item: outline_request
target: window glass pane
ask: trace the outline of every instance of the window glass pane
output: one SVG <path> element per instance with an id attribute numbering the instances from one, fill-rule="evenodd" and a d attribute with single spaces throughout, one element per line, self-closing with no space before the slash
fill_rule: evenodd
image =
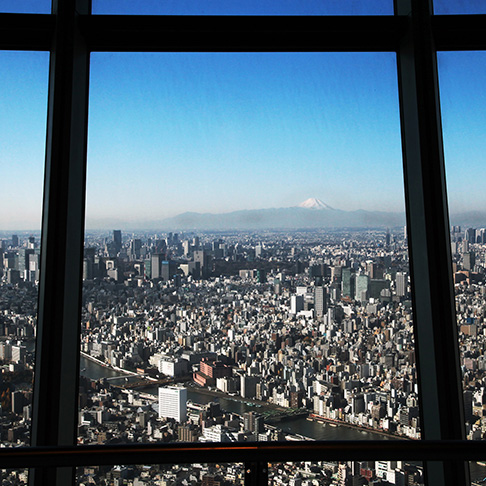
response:
<path id="1" fill-rule="evenodd" d="M 283 440 L 303 437 L 361 439 L 397 435 L 420 437 L 406 240 L 395 56 L 391 54 L 274 53 L 142 54 L 101 53 L 92 55 L 82 333 L 80 440 L 169 441 Z"/>
<path id="2" fill-rule="evenodd" d="M 486 415 L 484 411 L 484 380 L 486 365 L 484 358 L 486 293 L 485 279 L 486 255 L 486 222 L 484 181 L 486 177 L 486 97 L 483 86 L 486 81 L 486 52 L 443 52 L 438 55 L 441 98 L 441 106 L 451 230 L 451 243 L 456 300 L 456 308 L 462 371 L 467 439 L 483 439 L 486 425 Z M 474 464 L 471 468 L 471 480 L 479 480 L 486 476 L 485 466 Z"/>
<path id="3" fill-rule="evenodd" d="M 393 15 L 393 2 L 389 0 L 371 0 L 364 2 L 360 0 L 326 0 L 325 2 L 314 0 L 303 2 L 292 0 L 249 0 L 244 2 L 236 0 L 170 0 L 162 2 L 155 0 L 145 0 L 141 2 L 134 2 L 130 0 L 93 0 L 93 14 L 119 14 L 186 15 L 372 15 Z"/>
<path id="4" fill-rule="evenodd" d="M 434 0 L 434 14 L 486 14 L 486 3 L 482 0 Z"/>
<path id="5" fill-rule="evenodd" d="M 0 182 L 0 362 L 2 379 L 0 384 L 1 428 L 0 442 L 2 447 L 29 445 L 31 416 L 32 384 L 35 355 L 35 340 L 39 270 L 42 191 L 45 153 L 48 59 L 48 53 L 14 52 L 1 52 L 0 57 L 0 130 L 3 136 L 0 151 L 2 174 Z"/>
<path id="6" fill-rule="evenodd" d="M 44 14 L 51 13 L 51 0 L 0 0 L 0 13 L 39 13 Z"/>

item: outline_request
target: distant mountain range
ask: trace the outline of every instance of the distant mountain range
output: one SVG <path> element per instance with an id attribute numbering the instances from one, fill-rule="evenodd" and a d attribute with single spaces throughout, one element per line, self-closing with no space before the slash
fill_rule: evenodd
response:
<path id="1" fill-rule="evenodd" d="M 242 210 L 219 214 L 207 213 L 187 212 L 153 223 L 155 227 L 162 229 L 185 230 L 224 230 L 229 229 L 242 230 L 265 229 L 293 229 L 340 228 L 347 227 L 351 228 L 392 227 L 405 225 L 405 217 L 403 213 L 358 210 L 354 211 L 346 211 L 335 209 L 316 198 L 311 198 L 294 207 L 247 210 Z"/>
<path id="2" fill-rule="evenodd" d="M 187 212 L 161 220 L 140 220 L 135 223 L 117 219 L 94 220 L 88 218 L 87 229 L 103 229 L 116 227 L 125 229 L 142 230 L 154 229 L 164 231 L 188 231 L 192 230 L 201 231 L 285 229 L 352 228 L 389 228 L 406 225 L 405 213 L 399 212 L 373 211 L 362 210 L 348 211 L 333 208 L 317 198 L 310 198 L 294 207 L 246 210 L 242 210 L 225 213 L 209 213 Z M 486 227 L 486 211 L 470 211 L 451 214 L 451 224 L 477 228 Z"/>

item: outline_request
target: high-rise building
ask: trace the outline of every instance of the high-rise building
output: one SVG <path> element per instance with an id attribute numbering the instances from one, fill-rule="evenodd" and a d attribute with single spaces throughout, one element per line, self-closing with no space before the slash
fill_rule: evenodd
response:
<path id="1" fill-rule="evenodd" d="M 407 273 L 403 272 L 397 272 L 396 277 L 396 292 L 398 297 L 406 297 L 408 294 L 408 277 Z"/>
<path id="2" fill-rule="evenodd" d="M 185 388 L 173 386 L 167 387 L 159 387 L 159 418 L 172 418 L 180 422 L 186 421 L 187 417 L 187 389 Z"/>
<path id="3" fill-rule="evenodd" d="M 470 251 L 463 254 L 463 267 L 465 270 L 472 271 L 474 270 L 475 260 L 475 256 L 474 252 Z"/>
<path id="4" fill-rule="evenodd" d="M 474 228 L 467 228 L 465 232 L 465 240 L 472 244 L 476 242 L 476 229 Z"/>
<path id="5" fill-rule="evenodd" d="M 165 258 L 165 254 L 156 253 L 152 254 L 151 261 L 151 277 L 152 279 L 161 278 L 162 263 Z"/>
<path id="6" fill-rule="evenodd" d="M 27 276 L 29 269 L 29 256 L 34 254 L 34 249 L 22 248 L 18 251 L 18 268 L 20 275 L 24 280 L 28 280 Z"/>
<path id="7" fill-rule="evenodd" d="M 314 289 L 314 300 L 315 318 L 322 318 L 327 310 L 327 293 L 325 288 L 321 285 L 317 285 Z"/>
<path id="8" fill-rule="evenodd" d="M 122 239 L 121 230 L 113 230 L 113 242 L 115 247 L 115 251 L 118 253 L 121 250 L 122 246 Z"/>
<path id="9" fill-rule="evenodd" d="M 296 314 L 304 309 L 304 296 L 302 295 L 293 295 L 291 296 L 290 305 L 290 310 L 291 314 Z"/>
<path id="10" fill-rule="evenodd" d="M 369 283 L 369 279 L 370 280 L 368 275 L 361 274 L 356 276 L 355 300 L 362 302 L 368 300 Z"/>
<path id="11" fill-rule="evenodd" d="M 167 260 L 163 260 L 161 263 L 160 268 L 160 277 L 165 281 L 171 280 L 174 276 L 176 273 L 177 269 L 177 265 L 175 262 Z"/>
<path id="12" fill-rule="evenodd" d="M 349 267 L 343 267 L 342 270 L 342 296 L 345 298 L 354 298 L 355 292 L 355 276 L 353 270 Z"/>
<path id="13" fill-rule="evenodd" d="M 263 416 L 255 412 L 251 411 L 247 412 L 243 415 L 244 421 L 244 430 L 257 433 L 264 433 L 264 420 Z"/>

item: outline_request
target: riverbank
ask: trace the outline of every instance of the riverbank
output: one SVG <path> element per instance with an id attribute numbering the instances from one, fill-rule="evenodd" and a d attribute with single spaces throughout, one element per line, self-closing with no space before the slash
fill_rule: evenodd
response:
<path id="1" fill-rule="evenodd" d="M 134 372 L 118 367 L 110 365 L 101 360 L 98 359 L 82 351 L 80 351 L 80 355 L 86 359 L 98 364 L 99 365 L 105 368 L 110 369 L 117 372 L 123 373 L 130 376 L 140 376 L 138 373 Z"/>
<path id="2" fill-rule="evenodd" d="M 268 410 L 275 411 L 282 413 L 289 411 L 284 407 L 279 406 L 271 403 L 248 398 L 243 398 L 238 395 L 232 396 L 222 392 L 195 386 L 189 383 L 184 383 L 185 386 L 203 395 L 211 396 L 217 398 L 224 398 L 225 400 L 243 403 L 248 406 L 253 407 L 256 409 L 260 409 L 261 412 Z"/>
<path id="3" fill-rule="evenodd" d="M 314 421 L 320 423 L 325 423 L 337 427 L 346 427 L 357 430 L 369 432 L 383 436 L 391 439 L 402 440 L 414 440 L 410 438 L 398 435 L 388 432 L 381 430 L 349 423 L 316 415 L 311 413 L 306 420 Z"/>

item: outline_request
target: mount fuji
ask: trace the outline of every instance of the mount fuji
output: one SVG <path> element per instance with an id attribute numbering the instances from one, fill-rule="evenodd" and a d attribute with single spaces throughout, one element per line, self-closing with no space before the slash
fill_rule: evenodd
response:
<path id="1" fill-rule="evenodd" d="M 142 223 L 145 228 L 156 228 L 164 230 L 172 230 L 183 231 L 196 230 L 203 231 L 279 229 L 287 230 L 298 229 L 341 228 L 380 228 L 401 226 L 405 224 L 405 213 L 358 210 L 354 211 L 346 211 L 333 208 L 317 198 L 309 198 L 296 206 L 290 207 L 232 211 L 227 213 L 208 213 L 186 212 L 167 219 Z"/>
<path id="2" fill-rule="evenodd" d="M 329 210 L 333 210 L 335 209 L 320 200 L 316 198 L 310 198 L 297 205 L 297 207 L 315 210 L 323 210 L 327 209 Z"/>

